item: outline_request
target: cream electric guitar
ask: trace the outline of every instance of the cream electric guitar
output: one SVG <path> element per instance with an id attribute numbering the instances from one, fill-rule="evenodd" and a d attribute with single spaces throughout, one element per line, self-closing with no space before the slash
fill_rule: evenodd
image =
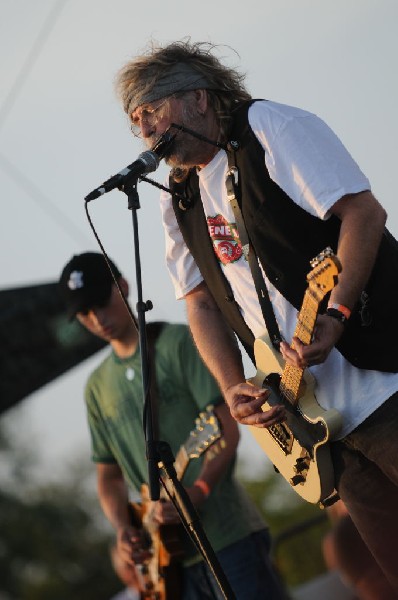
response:
<path id="1" fill-rule="evenodd" d="M 312 375 L 303 369 L 285 364 L 281 356 L 273 347 L 268 335 L 255 339 L 254 350 L 257 374 L 249 380 L 253 384 L 271 389 L 271 395 L 262 407 L 265 412 L 277 404 L 284 404 L 288 418 L 285 422 L 274 425 L 267 429 L 250 426 L 251 432 L 276 468 L 302 498 L 311 503 L 319 503 L 323 506 L 333 501 L 331 496 L 334 491 L 334 475 L 328 444 L 341 427 L 341 416 L 336 410 L 325 410 L 318 404 L 314 393 L 315 381 Z M 331 249 L 327 248 L 311 261 L 312 270 L 307 276 L 308 285 L 298 317 L 294 336 L 305 344 L 309 344 L 312 338 L 320 304 L 324 297 L 336 284 L 341 265 Z"/>
<path id="2" fill-rule="evenodd" d="M 141 503 L 130 502 L 131 521 L 141 532 L 143 546 L 150 551 L 151 557 L 142 565 L 136 565 L 136 571 L 143 600 L 178 600 L 181 595 L 180 567 L 179 563 L 183 556 L 183 551 L 181 540 L 183 528 L 182 524 L 158 526 L 153 518 L 151 508 L 152 506 L 148 487 L 145 483 L 141 489 Z M 190 433 L 186 441 L 180 448 L 174 462 L 177 479 L 181 480 L 191 460 L 199 457 L 211 448 L 216 453 L 226 444 L 221 435 L 220 424 L 214 412 L 214 408 L 210 406 L 195 420 L 195 428 Z M 168 499 L 166 492 L 161 488 L 161 499 Z"/>

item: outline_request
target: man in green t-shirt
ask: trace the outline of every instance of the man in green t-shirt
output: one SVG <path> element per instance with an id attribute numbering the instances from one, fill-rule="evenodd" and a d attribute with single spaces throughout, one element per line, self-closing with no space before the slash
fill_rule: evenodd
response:
<path id="1" fill-rule="evenodd" d="M 182 482 L 199 516 L 207 537 L 238 600 L 281 599 L 286 597 L 269 560 L 270 539 L 267 527 L 253 504 L 233 476 L 239 433 L 238 428 L 221 396 L 217 385 L 199 357 L 186 325 L 163 323 L 153 343 L 154 351 L 157 416 L 159 439 L 168 443 L 175 458 L 195 427 L 196 419 L 212 405 L 223 435 L 210 450 L 188 462 L 183 475 Z M 111 352 L 88 378 L 85 395 L 92 448 L 92 460 L 96 463 L 99 501 L 106 516 L 115 529 L 118 549 L 122 558 L 130 564 L 138 564 L 149 557 L 131 520 L 130 490 L 139 492 L 148 479 L 145 438 L 143 428 L 143 398 L 140 349 L 135 319 L 123 297 L 128 297 L 128 284 L 112 261 L 107 265 L 102 253 L 87 252 L 73 257 L 63 269 L 59 284 L 70 317 L 76 317 L 85 328 L 110 344 Z M 199 600 L 224 597 L 208 566 L 192 542 L 184 534 L 183 585 L 183 600 Z M 164 527 L 181 521 L 173 503 L 168 500 L 150 503 L 152 522 Z M 150 323 L 147 330 L 149 347 L 151 327 Z"/>

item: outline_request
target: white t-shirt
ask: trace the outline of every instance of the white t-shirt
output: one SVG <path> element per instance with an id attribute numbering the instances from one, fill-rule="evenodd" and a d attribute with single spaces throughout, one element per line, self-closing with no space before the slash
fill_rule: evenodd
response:
<path id="1" fill-rule="evenodd" d="M 249 123 L 265 151 L 265 163 L 272 180 L 288 194 L 292 200 L 309 213 L 321 219 L 327 219 L 331 208 L 342 196 L 371 189 L 369 182 L 338 138 L 324 122 L 314 115 L 300 109 L 268 101 L 253 103 L 249 110 Z M 230 284 L 245 321 L 257 338 L 264 334 L 265 327 L 249 265 L 243 256 L 233 212 L 226 195 L 225 179 L 228 163 L 225 151 L 220 150 L 210 163 L 198 172 L 201 196 L 211 238 L 224 273 Z M 326 409 L 335 408 L 343 415 L 343 425 L 339 438 L 347 435 L 398 389 L 398 374 L 385 373 L 356 369 L 334 348 L 325 363 L 309 368 L 317 381 L 316 394 L 318 402 Z M 161 207 L 166 235 L 166 262 L 179 300 L 204 280 L 181 235 L 174 213 L 169 193 L 163 192 L 161 196 Z M 284 339 L 291 340 L 297 322 L 297 311 L 265 277 L 277 321 Z"/>

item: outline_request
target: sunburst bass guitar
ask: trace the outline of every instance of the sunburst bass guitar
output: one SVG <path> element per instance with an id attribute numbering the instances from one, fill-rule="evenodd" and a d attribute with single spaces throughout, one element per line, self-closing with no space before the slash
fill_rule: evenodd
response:
<path id="1" fill-rule="evenodd" d="M 271 394 L 262 407 L 265 412 L 277 404 L 285 405 L 287 417 L 286 421 L 267 428 L 250 427 L 251 432 L 276 469 L 302 498 L 311 503 L 319 503 L 322 507 L 332 502 L 337 498 L 334 488 L 334 476 L 328 443 L 337 433 L 341 426 L 341 415 L 335 410 L 325 410 L 318 404 L 314 391 L 316 383 L 309 371 L 284 363 L 282 356 L 272 347 L 268 334 L 255 340 L 254 350 L 257 373 L 248 382 L 271 389 Z M 308 285 L 297 321 L 294 336 L 306 345 L 311 342 L 320 305 L 326 295 L 336 284 L 341 265 L 331 249 L 327 248 L 311 262 L 312 270 L 307 276 Z"/>
<path id="2" fill-rule="evenodd" d="M 141 501 L 130 503 L 131 522 L 140 530 L 144 547 L 150 551 L 152 557 L 143 564 L 135 566 L 142 600 L 178 600 L 181 596 L 181 581 L 180 562 L 184 555 L 181 540 L 183 528 L 181 524 L 160 526 L 154 521 L 151 510 L 152 506 L 148 487 L 145 483 L 141 489 Z M 202 412 L 196 420 L 195 427 L 190 433 L 186 441 L 180 448 L 174 462 L 177 478 L 181 480 L 191 460 L 199 457 L 211 448 L 216 453 L 224 443 L 221 433 L 220 425 L 212 406 L 209 406 L 206 411 Z M 167 493 L 161 488 L 161 499 L 167 499 Z M 215 444 L 218 440 L 219 444 Z"/>

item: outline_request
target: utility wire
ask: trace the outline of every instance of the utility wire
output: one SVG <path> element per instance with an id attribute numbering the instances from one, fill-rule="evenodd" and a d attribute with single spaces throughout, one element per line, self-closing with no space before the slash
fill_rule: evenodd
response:
<path id="1" fill-rule="evenodd" d="M 17 98 L 52 31 L 57 20 L 64 6 L 68 0 L 58 0 L 48 15 L 27 58 L 9 91 L 8 95 L 0 108 L 0 128 L 3 126 L 14 105 Z M 64 213 L 57 208 L 52 201 L 7 158 L 0 152 L 0 165 L 16 183 L 20 185 L 30 197 L 46 211 L 57 223 L 62 228 L 75 240 L 86 245 L 88 239 Z"/>
<path id="2" fill-rule="evenodd" d="M 53 203 L 51 199 L 47 196 L 28 178 L 0 152 L 0 165 L 15 182 L 20 185 L 31 198 L 45 210 L 54 221 L 62 228 L 79 244 L 87 244 L 88 237 L 76 227 L 75 223 Z"/>
<path id="3" fill-rule="evenodd" d="M 42 29 L 39 33 L 37 38 L 31 50 L 14 83 L 11 87 L 7 97 L 0 108 L 0 127 L 3 125 L 10 112 L 13 107 L 23 85 L 26 81 L 40 53 L 53 29 L 61 11 L 68 0 L 59 0 L 53 7 L 43 25 Z"/>

